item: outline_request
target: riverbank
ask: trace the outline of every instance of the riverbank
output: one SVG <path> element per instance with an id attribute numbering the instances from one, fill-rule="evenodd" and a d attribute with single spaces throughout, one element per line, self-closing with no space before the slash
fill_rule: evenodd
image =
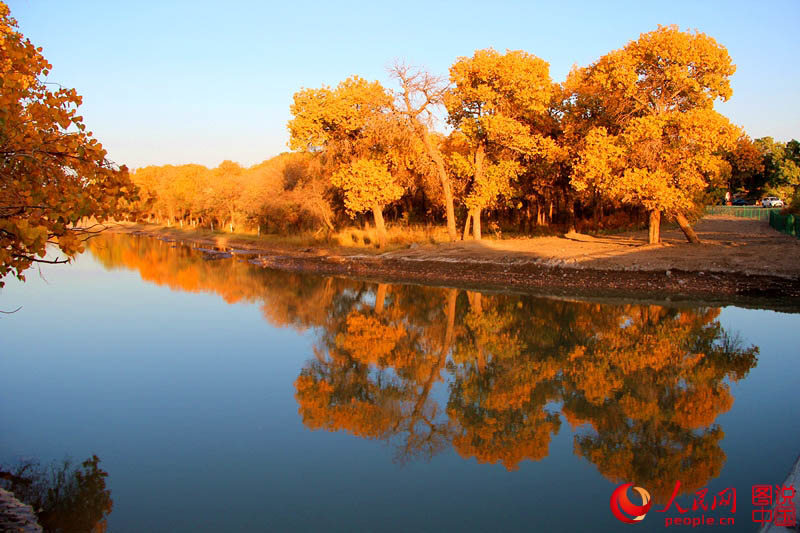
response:
<path id="1" fill-rule="evenodd" d="M 706 216 L 695 228 L 703 245 L 687 244 L 678 229 L 664 229 L 661 244 L 648 245 L 646 231 L 599 236 L 577 234 L 532 238 L 494 239 L 448 243 L 413 245 L 387 252 L 363 247 L 300 247 L 274 240 L 140 225 L 120 225 L 114 231 L 154 236 L 163 240 L 189 243 L 204 247 L 209 259 L 238 254 L 263 267 L 355 277 L 380 281 L 405 282 L 500 290 L 515 290 L 555 295 L 575 295 L 603 298 L 641 296 L 660 301 L 695 300 L 800 311 L 800 240 L 773 230 L 766 222 L 721 215 Z"/>
<path id="2" fill-rule="evenodd" d="M 10 492 L 4 489 L 0 488 L 0 531 L 16 532 L 23 533 L 40 533 L 43 531 L 37 520 L 36 516 L 31 507 L 21 502 Z"/>

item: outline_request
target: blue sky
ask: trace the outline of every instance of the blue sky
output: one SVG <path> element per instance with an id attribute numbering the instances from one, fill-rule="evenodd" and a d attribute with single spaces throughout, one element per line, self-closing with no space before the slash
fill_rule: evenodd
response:
<path id="1" fill-rule="evenodd" d="M 702 1 L 640 2 L 434 2 L 304 2 L 299 4 L 262 2 L 145 1 L 129 2 L 19 0 L 7 2 L 21 29 L 55 66 L 48 80 L 76 88 L 85 99 L 81 111 L 88 126 L 109 152 L 110 159 L 132 166 L 194 162 L 212 166 L 227 158 L 249 166 L 287 150 L 289 109 L 293 94 L 302 87 L 334 85 L 352 73 L 390 85 L 385 68 L 397 58 L 444 76 L 456 57 L 470 55 L 478 48 L 523 49 L 550 62 L 552 79 L 563 82 L 572 64 L 583 66 L 664 23 L 708 33 L 728 49 L 738 70 L 732 79 L 733 98 L 716 108 L 755 137 L 800 138 L 800 67 L 796 59 L 800 44 L 800 0 L 765 2 Z"/>

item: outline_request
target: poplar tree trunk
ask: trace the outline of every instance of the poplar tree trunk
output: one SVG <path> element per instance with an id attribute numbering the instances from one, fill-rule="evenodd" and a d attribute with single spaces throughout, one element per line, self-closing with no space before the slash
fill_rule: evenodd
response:
<path id="1" fill-rule="evenodd" d="M 468 238 L 470 230 L 470 224 L 472 217 L 472 210 L 468 211 L 465 225 L 463 235 L 463 240 L 465 240 Z"/>
<path id="2" fill-rule="evenodd" d="M 521 229 L 520 233 L 524 232 L 529 233 L 531 232 L 532 224 L 531 218 L 532 219 L 530 204 L 529 201 L 526 206 L 524 221 L 523 222 L 524 226 L 521 225 Z"/>
<path id="3" fill-rule="evenodd" d="M 483 163 L 485 155 L 485 149 L 483 144 L 479 144 L 474 157 L 474 182 L 479 184 L 482 179 L 483 169 Z M 476 240 L 481 240 L 480 213 L 481 208 L 473 208 L 473 235 Z"/>
<path id="4" fill-rule="evenodd" d="M 598 193 L 594 193 L 593 196 L 594 205 L 593 206 L 593 224 L 595 229 L 599 229 L 600 221 L 602 216 L 600 195 Z"/>
<path id="5" fill-rule="evenodd" d="M 438 149 L 431 140 L 427 132 L 423 130 L 422 136 L 426 149 L 429 155 L 434 161 L 443 191 L 445 203 L 446 217 L 449 239 L 453 242 L 458 241 L 454 211 L 454 202 L 450 182 L 442 156 Z"/>
<path id="6" fill-rule="evenodd" d="M 649 212 L 649 244 L 655 244 L 661 242 L 660 235 L 660 225 L 661 215 L 660 211 L 655 210 Z"/>
<path id="7" fill-rule="evenodd" d="M 385 297 L 387 289 L 387 284 L 378 284 L 376 293 L 375 312 L 378 315 L 382 314 L 384 307 Z"/>
<path id="8" fill-rule="evenodd" d="M 449 351 L 452 343 L 454 329 L 456 310 L 456 306 L 458 293 L 458 289 L 448 289 L 447 304 L 447 310 L 446 314 L 447 318 L 447 322 L 445 338 L 443 345 L 442 355 L 445 357 Z"/>
<path id="9" fill-rule="evenodd" d="M 687 238 L 688 242 L 695 244 L 700 244 L 701 242 L 699 238 L 683 214 L 678 214 L 676 217 L 676 221 L 677 221 L 681 229 Z"/>
<path id="10" fill-rule="evenodd" d="M 576 231 L 576 219 L 574 205 L 574 201 L 570 192 L 569 188 L 565 188 L 564 192 L 564 196 L 565 210 L 567 217 L 566 223 L 567 229 L 567 233 L 572 233 Z"/>
<path id="11" fill-rule="evenodd" d="M 378 204 L 374 204 L 372 209 L 376 228 L 378 236 L 378 245 L 381 249 L 385 246 L 386 234 L 383 216 L 382 213 L 382 209 Z"/>
<path id="12" fill-rule="evenodd" d="M 452 341 L 455 320 L 456 300 L 458 292 L 457 289 L 449 289 L 448 295 L 447 316 L 447 323 L 444 342 L 437 363 L 431 367 L 429 376 L 425 383 L 412 411 L 411 418 L 411 424 L 407 427 L 411 428 L 412 434 L 423 411 L 433 385 L 439 378 L 441 371 L 445 366 Z M 425 422 L 429 422 L 426 418 Z"/>
<path id="13" fill-rule="evenodd" d="M 479 317 L 482 315 L 482 310 L 481 293 L 471 291 L 467 291 L 467 295 L 470 306 L 470 312 Z M 481 374 L 484 370 L 486 365 L 486 358 L 483 344 L 476 337 L 476 347 L 478 352 L 477 363 L 478 370 Z"/>

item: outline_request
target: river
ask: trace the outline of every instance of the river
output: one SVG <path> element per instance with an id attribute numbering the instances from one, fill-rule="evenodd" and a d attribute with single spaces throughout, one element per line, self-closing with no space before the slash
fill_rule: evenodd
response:
<path id="1" fill-rule="evenodd" d="M 0 463 L 7 466 L 32 457 L 41 461 L 99 456 L 114 504 L 107 523 L 110 531 L 625 531 L 662 531 L 667 517 L 735 517 L 722 531 L 753 531 L 751 487 L 781 484 L 800 451 L 800 403 L 798 399 L 800 315 L 753 309 L 691 305 L 662 306 L 634 301 L 595 301 L 409 285 L 395 285 L 267 270 L 248 263 L 245 256 L 212 260 L 194 248 L 141 236 L 109 234 L 93 239 L 88 251 L 69 264 L 29 270 L 25 284 L 9 278 L 0 293 L 0 310 L 21 310 L 0 317 Z M 610 511 L 610 494 L 627 481 L 648 490 L 654 507 L 636 527 L 621 523 Z M 710 511 L 712 499 L 736 489 L 737 509 L 722 505 Z M 703 489 L 709 512 L 690 509 Z M 677 483 L 678 498 L 663 514 Z"/>

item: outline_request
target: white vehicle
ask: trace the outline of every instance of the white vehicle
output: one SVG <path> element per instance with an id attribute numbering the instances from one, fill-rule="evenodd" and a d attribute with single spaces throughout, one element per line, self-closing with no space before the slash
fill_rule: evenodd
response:
<path id="1" fill-rule="evenodd" d="M 762 199 L 762 207 L 766 208 L 773 207 L 784 207 L 784 202 L 776 197 L 766 197 Z"/>

